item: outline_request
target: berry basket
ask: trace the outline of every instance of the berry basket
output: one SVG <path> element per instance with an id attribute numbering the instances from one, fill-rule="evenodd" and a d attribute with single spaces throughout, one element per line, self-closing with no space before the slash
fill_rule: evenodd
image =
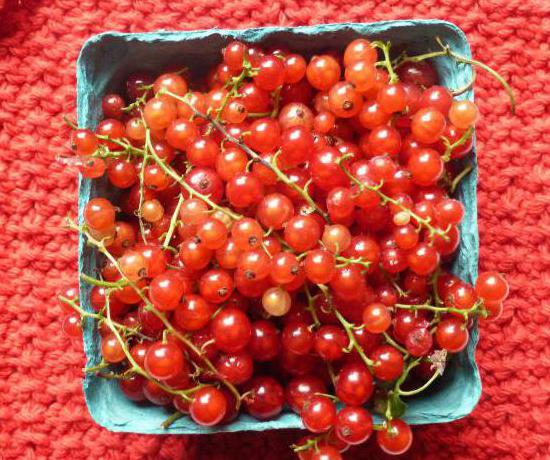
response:
<path id="1" fill-rule="evenodd" d="M 275 27 L 240 30 L 216 30 L 185 32 L 164 32 L 145 34 L 106 33 L 95 36 L 87 41 L 81 51 L 77 66 L 78 123 L 81 127 L 94 128 L 100 120 L 102 95 L 117 88 L 113 86 L 129 73 L 138 70 L 156 69 L 176 63 L 194 70 L 210 67 L 218 58 L 220 49 L 233 38 L 250 43 L 283 44 L 297 52 L 311 54 L 327 48 L 343 48 L 349 41 L 361 36 L 371 39 L 391 40 L 396 47 L 405 43 L 410 51 L 424 53 L 433 49 L 434 37 L 439 37 L 464 56 L 470 56 L 470 49 L 464 33 L 452 23 L 436 20 L 382 21 L 370 24 L 351 23 L 289 28 Z M 91 415 L 97 423 L 109 430 L 152 434 L 171 433 L 203 433 L 223 431 L 256 431 L 274 429 L 303 428 L 299 416 L 286 410 L 275 420 L 262 422 L 243 414 L 231 424 L 212 428 L 199 426 L 185 417 L 178 420 L 167 429 L 160 428 L 168 413 L 162 407 L 135 404 L 122 395 L 115 381 L 110 381 L 88 374 L 84 382 L 84 393 Z M 405 420 L 411 424 L 421 424 L 449 422 L 465 416 L 473 410 L 481 394 L 481 382 L 474 358 L 478 332 L 475 324 L 467 348 L 450 361 L 444 376 L 428 392 L 409 401 Z M 461 225 L 461 239 L 458 253 L 451 270 L 469 283 L 477 277 L 478 249 L 476 187 L 475 150 L 465 161 L 474 162 L 474 170 L 460 184 L 456 196 L 465 204 L 465 215 Z M 472 79 L 471 67 L 456 64 L 451 59 L 437 58 L 433 60 L 438 71 L 441 85 L 451 88 L 463 87 Z M 97 329 L 88 321 L 84 333 L 84 345 L 89 367 L 101 361 Z M 93 275 L 96 267 L 96 252 L 85 244 L 85 239 L 82 235 L 79 242 L 79 272 Z M 89 199 L 99 194 L 102 182 L 81 179 L 79 191 L 79 218 L 81 222 L 83 209 Z M 80 283 L 82 306 L 85 310 L 90 310 L 88 285 Z M 461 97 L 472 99 L 474 93 L 470 90 Z"/>

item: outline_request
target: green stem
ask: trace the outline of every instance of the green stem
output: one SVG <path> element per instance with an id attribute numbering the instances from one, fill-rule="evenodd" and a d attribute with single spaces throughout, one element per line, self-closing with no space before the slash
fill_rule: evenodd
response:
<path id="1" fill-rule="evenodd" d="M 303 452 L 307 451 L 311 449 L 316 449 L 319 442 L 323 439 L 323 435 L 319 435 L 319 436 L 312 438 L 308 439 L 307 441 L 302 444 L 298 445 L 295 444 L 291 445 L 291 447 L 295 453 Z"/>
<path id="2" fill-rule="evenodd" d="M 104 319 L 107 325 L 119 343 L 123 351 L 126 358 L 131 365 L 132 371 L 152 381 L 162 389 L 168 393 L 180 396 L 188 400 L 190 399 L 188 395 L 190 392 L 195 391 L 195 389 L 181 390 L 174 390 L 160 382 L 150 376 L 148 372 L 139 366 L 131 354 L 129 350 L 127 342 L 123 339 L 111 319 L 109 293 L 106 293 L 106 305 L 107 317 Z"/>
<path id="3" fill-rule="evenodd" d="M 410 361 L 406 367 L 401 375 L 395 383 L 393 389 L 387 393 L 386 409 L 384 415 L 386 420 L 384 425 L 391 429 L 391 421 L 394 417 L 392 410 L 393 405 L 392 401 L 396 395 L 398 401 L 400 401 L 400 396 L 401 392 L 400 388 L 401 384 L 405 381 L 409 374 L 411 370 L 419 364 L 422 358 L 417 358 L 417 359 Z"/>
<path id="4" fill-rule="evenodd" d="M 230 83 L 231 89 L 227 93 L 220 107 L 216 110 L 216 114 L 215 119 L 220 120 L 224 110 L 227 106 L 231 98 L 237 95 L 240 87 L 245 78 L 249 77 L 250 71 L 249 66 L 245 66 L 242 71 L 237 77 L 233 77 Z"/>
<path id="5" fill-rule="evenodd" d="M 373 46 L 381 49 L 383 53 L 384 57 L 383 63 L 387 70 L 390 78 L 389 82 L 390 84 L 395 83 L 399 81 L 398 77 L 394 70 L 390 56 L 391 41 L 385 43 L 381 41 L 375 41 L 371 43 Z"/>
<path id="6" fill-rule="evenodd" d="M 272 94 L 272 96 L 274 100 L 274 104 L 273 109 L 269 115 L 271 118 L 275 118 L 278 116 L 279 112 L 281 95 L 281 91 L 282 87 L 278 87 Z"/>
<path id="7" fill-rule="evenodd" d="M 146 103 L 149 96 L 149 92 L 153 87 L 152 83 L 151 85 L 144 85 L 137 89 L 139 89 L 145 92 L 144 93 L 134 101 L 134 102 L 123 108 L 122 109 L 123 112 L 127 113 L 131 111 L 136 108 L 138 108 Z"/>
<path id="8" fill-rule="evenodd" d="M 336 387 L 336 377 L 334 369 L 332 364 L 330 361 L 326 361 L 327 371 L 329 375 L 331 382 L 333 385 L 333 387 Z"/>
<path id="9" fill-rule="evenodd" d="M 174 422 L 183 417 L 184 417 L 184 414 L 180 412 L 175 412 L 166 419 L 160 426 L 164 429 L 168 429 Z"/>
<path id="10" fill-rule="evenodd" d="M 403 297 L 407 296 L 408 292 L 403 290 L 399 285 L 391 274 L 386 271 L 382 269 L 381 270 L 382 272 L 387 281 L 389 282 L 396 291 L 398 293 L 399 297 Z"/>
<path id="11" fill-rule="evenodd" d="M 405 355 L 408 355 L 408 351 L 392 339 L 390 335 L 388 333 L 384 332 L 383 335 L 387 343 L 398 350 Z"/>
<path id="12" fill-rule="evenodd" d="M 409 362 L 409 363 L 402 374 L 396 382 L 394 388 L 394 393 L 401 394 L 400 386 L 401 386 L 408 376 L 412 369 L 420 364 L 422 358 L 417 358 L 413 360 Z"/>
<path id="13" fill-rule="evenodd" d="M 398 57 L 394 63 L 395 68 L 399 68 L 402 65 L 407 62 L 412 62 L 417 63 L 425 60 L 448 55 L 447 51 L 443 50 L 444 51 L 436 51 L 414 56 L 409 56 L 405 53 Z"/>
<path id="14" fill-rule="evenodd" d="M 337 396 L 325 393 L 317 392 L 313 394 L 315 395 L 325 397 L 327 398 L 334 401 L 335 402 L 339 402 L 339 400 Z"/>
<path id="15" fill-rule="evenodd" d="M 498 81 L 504 88 L 510 100 L 511 110 L 513 114 L 515 114 L 516 104 L 514 92 L 510 86 L 500 74 L 487 65 L 479 61 L 465 57 L 451 50 L 450 46 L 443 43 L 439 37 L 436 37 L 436 41 L 441 48 L 441 50 L 420 55 L 414 56 L 400 56 L 399 60 L 396 64 L 396 68 L 406 62 L 419 62 L 436 57 L 447 56 L 459 63 L 467 64 L 473 67 L 478 67 L 486 71 Z"/>
<path id="16" fill-rule="evenodd" d="M 101 287 L 107 288 L 118 289 L 122 288 L 127 284 L 122 280 L 120 280 L 115 282 L 111 282 L 103 280 L 99 280 L 88 275 L 84 273 L 81 273 L 80 276 L 82 280 L 91 285 Z"/>
<path id="17" fill-rule="evenodd" d="M 337 256 L 336 255 L 335 260 L 339 262 L 342 262 L 343 266 L 351 265 L 352 264 L 356 264 L 368 269 L 372 266 L 371 262 L 367 261 L 365 261 L 362 257 L 354 258 L 348 258 L 341 256 Z"/>
<path id="18" fill-rule="evenodd" d="M 64 122 L 72 129 L 74 130 L 79 129 L 77 125 L 77 124 L 72 121 L 65 115 L 63 117 Z"/>
<path id="19" fill-rule="evenodd" d="M 68 299 L 62 296 L 59 296 L 59 300 L 60 300 L 68 305 L 73 309 L 83 318 L 91 318 L 99 322 L 105 321 L 105 317 L 98 313 L 93 313 L 87 312 L 80 307 L 73 299 Z M 118 322 L 112 321 L 112 323 L 116 328 L 124 333 L 124 334 L 129 336 L 134 335 L 139 337 L 145 340 L 153 341 L 153 339 L 141 333 L 135 328 L 130 328 Z"/>
<path id="20" fill-rule="evenodd" d="M 474 314 L 481 310 L 482 302 L 477 302 L 472 308 L 466 310 L 462 310 L 457 308 L 451 307 L 437 307 L 432 305 L 426 304 L 411 305 L 398 303 L 393 306 L 400 309 L 415 311 L 420 310 L 426 310 L 435 312 L 440 313 L 456 313 L 462 315 L 466 321 L 470 314 Z"/>
<path id="21" fill-rule="evenodd" d="M 94 373 L 104 369 L 110 366 L 110 364 L 106 362 L 102 361 L 100 363 L 94 366 L 88 367 L 86 367 L 82 370 L 86 373 Z"/>
<path id="22" fill-rule="evenodd" d="M 511 110 L 512 114 L 515 114 L 516 108 L 516 104 L 514 92 L 504 78 L 497 72 L 493 69 L 487 65 L 479 61 L 462 56 L 452 51 L 448 45 L 444 45 L 438 37 L 437 39 L 438 43 L 443 47 L 447 49 L 448 55 L 458 62 L 471 65 L 472 66 L 476 66 L 486 71 L 498 81 L 504 88 L 510 100 Z"/>
<path id="23" fill-rule="evenodd" d="M 457 141 L 451 144 L 447 138 L 443 137 L 441 139 L 445 147 L 445 151 L 441 157 L 441 158 L 445 163 L 451 160 L 451 156 L 453 151 L 458 147 L 465 144 L 472 136 L 474 131 L 473 127 L 469 127 L 462 135 Z"/>
<path id="24" fill-rule="evenodd" d="M 182 194 L 179 194 L 178 202 L 175 208 L 170 221 L 170 225 L 165 237 L 163 244 L 163 248 L 166 249 L 168 246 L 171 240 L 176 227 L 178 222 L 179 214 L 184 199 Z"/>
<path id="25" fill-rule="evenodd" d="M 272 113 L 273 112 L 256 112 L 252 113 L 248 113 L 247 115 L 247 118 L 261 118 L 270 117 Z"/>
<path id="26" fill-rule="evenodd" d="M 58 296 L 58 299 L 64 303 L 68 305 L 74 310 L 82 317 L 80 318 L 90 318 L 98 320 L 102 318 L 101 315 L 95 313 L 91 313 L 84 310 L 79 306 L 75 300 L 66 298 L 67 297 L 62 296 Z"/>
<path id="27" fill-rule="evenodd" d="M 472 69 L 472 78 L 467 84 L 462 87 L 451 90 L 450 91 L 453 96 L 454 97 L 458 96 L 472 89 L 476 79 L 476 72 L 474 66 Z"/>
<path id="28" fill-rule="evenodd" d="M 144 150 L 138 148 L 131 145 L 131 144 L 124 140 L 112 138 L 108 136 L 96 134 L 96 137 L 101 140 L 108 141 L 117 145 L 123 148 L 125 153 L 130 154 L 136 154 L 140 156 L 144 154 Z"/>
<path id="29" fill-rule="evenodd" d="M 145 170 L 147 165 L 148 159 L 148 148 L 145 148 L 140 171 L 139 178 L 140 182 L 139 187 L 139 203 L 137 211 L 137 215 L 139 223 L 141 237 L 144 243 L 147 244 L 147 240 L 145 234 L 145 229 L 142 216 L 142 211 L 144 199 L 144 184 Z M 150 134 L 150 130 L 146 128 L 146 135 L 145 140 L 146 146 L 150 145 L 151 141 Z M 142 122 L 145 124 L 145 121 Z"/>
<path id="30" fill-rule="evenodd" d="M 412 396 L 420 393 L 427 389 L 439 376 L 440 378 L 440 374 L 437 370 L 426 383 L 425 383 L 420 387 L 414 390 L 406 391 L 400 390 L 399 388 L 399 395 L 404 396 Z"/>
<path id="31" fill-rule="evenodd" d="M 451 194 L 455 192 L 462 179 L 463 179 L 473 170 L 473 166 L 470 164 L 468 164 L 453 180 L 451 184 L 450 189 Z"/>
<path id="32" fill-rule="evenodd" d="M 441 273 L 441 269 L 439 266 L 432 276 L 430 283 L 432 285 L 432 289 L 436 306 L 440 306 L 444 304 L 443 303 L 439 294 L 438 281 L 439 277 Z"/>
<path id="33" fill-rule="evenodd" d="M 306 295 L 308 306 L 307 304 L 306 310 L 310 312 L 311 315 L 314 322 L 313 326 L 316 330 L 321 324 L 317 314 L 314 303 L 315 302 L 315 298 L 311 295 L 311 291 L 306 283 L 304 290 Z"/>

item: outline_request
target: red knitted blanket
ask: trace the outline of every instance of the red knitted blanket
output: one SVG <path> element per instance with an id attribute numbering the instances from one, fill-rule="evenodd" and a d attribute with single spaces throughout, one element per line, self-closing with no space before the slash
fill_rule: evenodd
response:
<path id="1" fill-rule="evenodd" d="M 82 346 L 63 337 L 54 294 L 61 283 L 76 280 L 76 238 L 60 229 L 63 217 L 76 211 L 76 180 L 55 157 L 68 151 L 67 130 L 63 125 L 62 114 L 73 115 L 75 104 L 75 64 L 80 47 L 90 35 L 107 30 L 130 31 L 309 24 L 344 21 L 368 21 L 414 17 L 447 19 L 459 25 L 467 34 L 475 54 L 507 76 L 516 89 L 519 103 L 517 116 L 510 115 L 506 97 L 496 81 L 480 72 L 476 86 L 476 96 L 483 118 L 477 131 L 480 173 L 479 216 L 481 239 L 480 267 L 506 273 L 512 290 L 501 320 L 484 324 L 477 357 L 485 390 L 478 408 L 466 419 L 451 424 L 417 428 L 409 459 L 547 459 L 550 445 L 550 361 L 549 357 L 550 239 L 550 116 L 550 47 L 550 2 L 543 0 L 279 0 L 260 4 L 259 0 L 183 0 L 165 3 L 148 0 L 20 0 L 0 0 L 0 276 L 0 459 L 209 459 L 293 459 L 288 445 L 300 436 L 297 432 L 246 433 L 203 437 L 126 435 L 110 433 L 94 424 L 86 409 L 81 388 Z M 349 451 L 347 459 L 385 458 L 375 446 L 369 444 Z"/>

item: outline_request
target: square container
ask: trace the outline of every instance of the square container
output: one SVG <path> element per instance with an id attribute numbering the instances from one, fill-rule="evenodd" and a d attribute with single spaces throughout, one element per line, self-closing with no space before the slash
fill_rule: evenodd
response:
<path id="1" fill-rule="evenodd" d="M 204 31 L 147 33 L 143 34 L 106 33 L 95 36 L 87 41 L 81 51 L 77 66 L 78 123 L 80 127 L 95 128 L 102 114 L 101 101 L 104 94 L 116 90 L 127 74 L 140 70 L 157 70 L 174 63 L 194 69 L 205 70 L 220 61 L 220 49 L 232 39 L 265 45 L 276 44 L 286 45 L 293 51 L 307 54 L 318 53 L 327 48 L 343 49 L 352 39 L 364 36 L 370 39 L 391 40 L 393 46 L 405 45 L 411 53 L 423 53 L 437 49 L 434 38 L 438 36 L 460 54 L 470 57 L 470 49 L 464 33 L 453 24 L 437 20 L 382 21 L 373 24 L 350 23 L 288 28 L 274 27 L 239 30 L 226 30 L 216 29 Z M 243 414 L 230 425 L 210 428 L 198 426 L 187 417 L 177 420 L 167 431 L 160 426 L 170 413 L 157 406 L 140 405 L 127 400 L 119 390 L 116 382 L 87 375 L 84 384 L 85 398 L 92 417 L 100 425 L 113 431 L 159 434 L 173 433 L 184 434 L 279 429 L 303 428 L 299 417 L 287 410 L 276 419 L 262 422 Z M 428 391 L 409 401 L 405 420 L 411 424 L 441 423 L 456 420 L 469 414 L 477 404 L 481 391 L 481 382 L 474 358 L 475 349 L 478 339 L 478 330 L 475 324 L 467 349 L 451 360 L 443 377 Z M 474 169 L 461 183 L 456 196 L 465 204 L 459 251 L 453 266 L 453 272 L 470 283 L 477 278 L 478 247 L 476 190 L 477 174 L 474 152 L 465 160 L 474 163 Z M 440 77 L 441 84 L 449 88 L 461 88 L 472 79 L 471 67 L 456 64 L 449 58 L 435 58 L 434 62 Z M 89 366 L 97 364 L 100 359 L 98 332 L 88 320 L 84 332 L 84 344 Z M 82 210 L 90 198 L 102 193 L 105 189 L 101 181 L 80 180 L 79 192 L 79 218 L 82 223 Z M 96 267 L 96 254 L 81 237 L 79 243 L 79 272 L 93 275 Z M 88 286 L 81 282 L 80 288 L 83 309 L 90 310 Z M 472 99 L 474 94 L 470 91 L 461 97 Z"/>

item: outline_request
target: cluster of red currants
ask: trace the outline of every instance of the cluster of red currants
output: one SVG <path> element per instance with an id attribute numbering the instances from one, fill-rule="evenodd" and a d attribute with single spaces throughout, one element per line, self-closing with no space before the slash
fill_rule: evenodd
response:
<path id="1" fill-rule="evenodd" d="M 64 328 L 69 335 L 79 336 L 82 317 L 97 321 L 103 361 L 89 370 L 118 381 L 121 390 L 129 399 L 177 408 L 173 419 L 187 413 L 196 423 L 208 426 L 229 422 L 238 416 L 241 402 L 246 412 L 261 421 L 279 416 L 285 406 L 300 415 L 304 425 L 312 434 L 294 446 L 301 459 L 334 460 L 349 446 L 364 443 L 375 429 L 379 446 L 389 454 L 404 453 L 412 444 L 412 433 L 394 402 L 426 388 L 442 374 L 446 353 L 458 353 L 466 347 L 474 317 L 498 318 L 509 289 L 505 279 L 496 272 L 481 273 L 474 287 L 445 270 L 459 244 L 464 205 L 449 196 L 463 174 L 456 175 L 452 161 L 469 153 L 478 109 L 471 101 L 454 99 L 451 91 L 437 84 L 437 74 L 429 61 L 404 55 L 392 62 L 388 43 L 356 39 L 341 54 L 330 52 L 307 59 L 284 48 L 265 50 L 234 41 L 226 46 L 221 63 L 189 89 L 187 75 L 171 70 L 155 78 L 147 74 L 135 74 L 126 79 L 125 95 L 109 94 L 103 98 L 104 119 L 94 131 L 74 128 L 71 141 L 84 178 L 107 178 L 121 199 L 92 198 L 83 209 L 84 223 L 73 224 L 104 257 L 99 279 L 82 275 L 92 287 L 89 302 L 94 311 L 83 311 L 74 287 L 64 292 L 60 300 L 74 310 L 65 320 Z M 386 421 L 374 425 L 371 412 L 379 409 Z"/>

